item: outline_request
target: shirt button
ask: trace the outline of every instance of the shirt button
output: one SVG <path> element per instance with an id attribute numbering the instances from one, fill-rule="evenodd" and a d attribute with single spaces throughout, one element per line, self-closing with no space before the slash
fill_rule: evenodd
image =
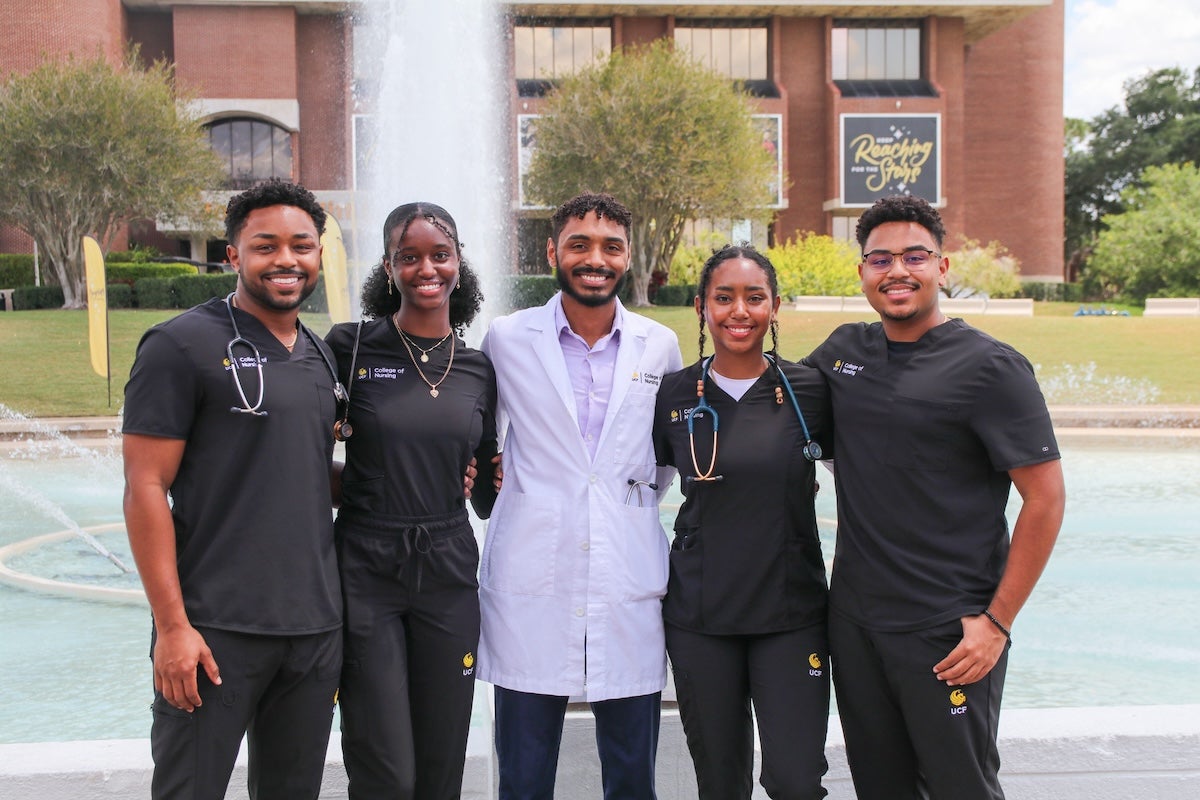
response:
<path id="1" fill-rule="evenodd" d="M 588 551 L 590 548 L 590 543 L 586 541 L 580 545 L 582 551 Z"/>
<path id="2" fill-rule="evenodd" d="M 586 440 L 590 442 L 593 441 L 593 435 L 589 433 L 586 437 Z"/>
<path id="3" fill-rule="evenodd" d="M 596 396 L 595 392 L 589 392 L 588 395 L 589 399 L 595 400 Z"/>
<path id="4" fill-rule="evenodd" d="M 584 609 L 582 608 L 577 608 L 575 611 L 575 615 L 578 617 L 583 617 L 585 613 Z"/>
<path id="5" fill-rule="evenodd" d="M 597 475 L 593 474 L 592 473 L 589 477 L 589 483 L 594 484 L 596 483 L 598 479 Z"/>

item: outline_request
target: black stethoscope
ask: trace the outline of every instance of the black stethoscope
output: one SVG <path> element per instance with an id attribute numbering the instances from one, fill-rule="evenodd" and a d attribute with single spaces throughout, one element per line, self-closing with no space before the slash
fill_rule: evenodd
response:
<path id="1" fill-rule="evenodd" d="M 715 409 L 709 403 L 706 396 L 705 388 L 713 359 L 711 355 L 703 364 L 701 377 L 697 383 L 698 404 L 687 414 L 689 445 L 695 475 L 686 477 L 688 481 L 700 482 L 723 481 L 724 476 L 715 474 L 719 424 L 719 417 Z M 783 390 L 778 384 L 775 389 L 777 404 L 783 404 L 782 391 L 786 390 L 801 427 L 805 442 L 801 452 L 808 461 L 813 462 L 821 458 L 822 450 L 819 444 L 812 439 L 803 414 L 790 383 L 784 375 L 782 369 L 772 356 L 764 353 L 764 356 L 776 371 Z M 711 415 L 713 436 L 711 455 L 707 469 L 701 472 L 696 454 L 694 435 L 695 431 L 694 420 L 698 413 Z"/>
<path id="2" fill-rule="evenodd" d="M 242 403 L 241 407 L 233 406 L 229 409 L 233 413 L 264 417 L 268 415 L 267 411 L 261 409 L 264 398 L 265 385 L 263 377 L 262 360 L 260 352 L 256 345 L 241 335 L 233 310 L 233 299 L 235 293 L 231 292 L 225 299 L 226 305 L 234 336 L 226 345 L 226 354 L 231 366 L 231 372 L 237 393 Z M 240 378 L 238 360 L 235 356 L 234 349 L 239 346 L 244 347 L 253 359 L 257 374 L 258 390 L 255 404 L 250 403 Z M 320 355 L 331 375 L 335 399 L 339 405 L 347 403 L 348 397 L 346 390 L 338 379 L 335 367 L 330 359 L 316 341 L 314 334 L 297 319 L 298 330 L 303 333 Z M 337 427 L 335 423 L 335 436 Z"/>

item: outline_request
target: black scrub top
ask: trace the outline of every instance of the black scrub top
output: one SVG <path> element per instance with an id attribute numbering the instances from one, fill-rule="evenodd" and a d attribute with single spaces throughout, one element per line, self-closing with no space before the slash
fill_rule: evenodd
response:
<path id="1" fill-rule="evenodd" d="M 1005 567 L 1009 542 L 1005 513 L 1011 486 L 1008 470 L 1060 457 L 1047 407 L 1028 360 L 1011 347 L 957 319 L 950 319 L 911 343 L 888 343 L 880 323 L 842 325 L 804 361 L 826 375 L 834 410 L 839 525 L 831 590 L 832 609 L 871 630 L 904 631 L 924 629 L 982 611 L 990 602 Z"/>
<path id="2" fill-rule="evenodd" d="M 177 564 L 186 611 L 192 625 L 256 634 L 294 635 L 334 630 L 341 625 L 341 596 L 333 543 L 330 477 L 336 407 L 331 369 L 318 350 L 321 339 L 301 331 L 291 353 L 252 314 L 232 308 L 242 335 L 260 350 L 264 395 L 262 416 L 230 411 L 242 407 L 225 347 L 234 336 L 227 302 L 215 298 L 147 331 L 141 340 L 125 392 L 123 432 L 186 440 L 182 461 L 170 490 L 177 548 Z M 241 345 L 234 351 L 245 393 L 253 405 L 260 387 L 251 350 Z"/>
<path id="3" fill-rule="evenodd" d="M 450 341 L 434 347 L 439 340 L 409 337 L 428 353 L 429 361 L 419 366 L 427 379 L 437 385 L 438 397 L 431 396 L 429 385 L 422 379 L 390 316 L 363 323 L 356 358 L 353 351 L 357 323 L 339 324 L 325 338 L 335 355 L 341 380 L 350 390 L 349 418 L 354 434 L 346 441 L 346 464 L 342 474 L 342 509 L 351 513 L 367 513 L 378 521 L 441 517 L 464 508 L 463 476 L 470 458 L 476 457 L 478 474 L 471 497 L 473 507 L 480 518 L 488 518 L 495 498 L 491 460 L 497 452 L 495 412 L 497 397 L 495 373 L 488 356 L 456 339 L 450 372 L 439 385 L 450 358 Z M 349 373 L 354 360 L 353 380 Z"/>
<path id="4" fill-rule="evenodd" d="M 827 585 L 814 508 L 815 468 L 802 454 L 805 441 L 797 416 L 785 390 L 780 404 L 775 389 L 782 388 L 777 370 L 769 367 L 740 400 L 735 401 L 709 377 L 705 394 L 720 418 L 715 473 L 722 476 L 721 482 L 691 482 L 687 477 L 697 475 L 689 447 L 688 418 L 697 403 L 696 387 L 703 367 L 700 362 L 664 377 L 657 398 L 653 434 L 658 464 L 677 468 L 685 498 L 676 520 L 664 614 L 665 621 L 680 628 L 711 634 L 764 634 L 792 630 L 825 621 Z M 825 447 L 829 415 L 825 385 L 818 371 L 781 360 L 780 366 L 795 392 L 811 434 Z M 694 422 L 696 464 L 705 472 L 712 456 L 712 415 L 700 412 Z"/>

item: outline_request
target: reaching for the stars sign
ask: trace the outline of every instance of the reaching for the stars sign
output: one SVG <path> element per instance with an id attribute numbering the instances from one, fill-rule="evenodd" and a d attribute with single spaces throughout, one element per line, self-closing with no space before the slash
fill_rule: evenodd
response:
<path id="1" fill-rule="evenodd" d="M 841 195 L 843 207 L 867 207 L 880 197 L 898 194 L 918 196 L 938 205 L 940 198 L 940 114 L 895 115 L 891 114 L 842 114 L 841 119 Z"/>

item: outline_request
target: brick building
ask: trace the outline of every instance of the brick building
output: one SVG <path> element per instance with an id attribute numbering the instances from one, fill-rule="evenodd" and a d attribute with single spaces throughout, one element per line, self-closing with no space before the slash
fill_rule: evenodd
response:
<path id="1" fill-rule="evenodd" d="M 514 169 L 520 171 L 525 127 L 534 123 L 545 91 L 555 78 L 622 45 L 668 37 L 732 79 L 744 80 L 754 95 L 765 144 L 779 155 L 780 177 L 773 237 L 782 238 L 804 230 L 852 238 L 854 219 L 876 195 L 908 190 L 939 205 L 950 231 L 983 241 L 999 240 L 1020 259 L 1025 277 L 1062 280 L 1063 180 L 1062 76 L 1064 0 L 821 0 L 653 2 L 649 0 L 607 2 L 507 3 L 507 72 L 511 79 L 511 145 Z M 99 52 L 116 61 L 130 40 L 149 58 L 164 56 L 176 63 L 179 80 L 195 95 L 215 149 L 230 161 L 230 189 L 273 173 L 293 177 L 313 189 L 336 215 L 353 202 L 355 130 L 354 72 L 355 12 L 362 2 L 251 0 L 44 0 L 0 0 L 5 48 L 0 53 L 0 74 L 30 68 L 42 58 Z M 520 238 L 536 252 L 544 241 L 545 213 L 511 197 Z M 180 253 L 200 257 L 214 246 L 184 231 L 157 232 L 180 241 Z M 0 230 L 0 251 L 29 249 L 28 240 L 11 230 Z"/>

